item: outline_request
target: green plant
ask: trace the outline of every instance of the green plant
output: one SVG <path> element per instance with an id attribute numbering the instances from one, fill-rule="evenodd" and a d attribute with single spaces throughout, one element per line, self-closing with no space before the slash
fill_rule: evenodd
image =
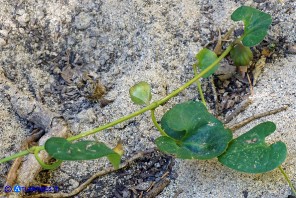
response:
<path id="1" fill-rule="evenodd" d="M 54 137 L 48 139 L 44 146 L 34 146 L 25 151 L 13 155 L 0 160 L 0 163 L 2 163 L 33 152 L 36 158 L 43 168 L 48 169 L 52 169 L 56 168 L 61 164 L 63 160 L 87 160 L 106 157 L 110 160 L 114 167 L 119 167 L 121 157 L 123 153 L 120 143 L 113 150 L 101 142 L 91 141 L 82 141 L 71 143 L 75 141 L 103 130 L 130 119 L 147 111 L 151 111 L 151 117 L 154 124 L 161 134 L 156 140 L 156 144 L 161 151 L 171 154 L 178 158 L 187 159 L 197 159 L 204 160 L 217 157 L 219 161 L 226 166 L 235 170 L 248 173 L 262 173 L 270 171 L 278 167 L 285 177 L 294 193 L 296 193 L 293 186 L 283 170 L 280 166 L 285 160 L 287 153 L 286 145 L 282 142 L 278 142 L 271 145 L 265 144 L 265 138 L 275 131 L 275 124 L 271 122 L 261 123 L 246 133 L 233 140 L 231 129 L 226 129 L 222 123 L 207 111 L 199 80 L 210 76 L 218 69 L 220 61 L 230 53 L 235 65 L 240 66 L 248 65 L 253 56 L 250 47 L 258 44 L 263 40 L 272 21 L 270 15 L 250 7 L 242 6 L 235 11 L 231 17 L 233 21 L 244 21 L 244 34 L 232 42 L 219 57 L 211 50 L 204 48 L 196 55 L 197 62 L 194 66 L 195 77 L 165 97 L 157 101 L 150 103 L 152 97 L 150 85 L 144 81 L 137 84 L 130 89 L 130 95 L 133 102 L 140 105 L 147 105 L 140 110 L 105 125 L 66 139 Z M 165 113 L 161 120 L 161 125 L 159 125 L 155 118 L 154 111 L 158 106 L 162 105 L 188 87 L 196 81 L 203 102 L 191 101 L 175 105 L 172 109 Z M 41 150 L 45 150 L 57 161 L 52 164 L 46 164 L 40 160 L 38 154 Z M 200 67 L 200 74 L 197 73 L 197 67 Z"/>

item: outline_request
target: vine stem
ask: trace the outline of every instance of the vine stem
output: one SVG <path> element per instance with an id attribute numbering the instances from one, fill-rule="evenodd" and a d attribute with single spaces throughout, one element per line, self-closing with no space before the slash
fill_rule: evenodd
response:
<path id="1" fill-rule="evenodd" d="M 168 136 L 165 132 L 157 122 L 155 115 L 155 109 L 152 109 L 151 112 L 151 117 L 153 122 L 155 126 L 159 131 L 162 136 Z"/>
<path id="2" fill-rule="evenodd" d="M 280 171 L 284 177 L 291 189 L 293 194 L 296 196 L 296 190 L 288 176 L 281 166 L 278 167 Z"/>
<path id="3" fill-rule="evenodd" d="M 208 67 L 186 83 L 175 90 L 165 97 L 159 100 L 154 102 L 147 106 L 137 111 L 126 116 L 120 118 L 114 121 L 102 126 L 81 133 L 75 136 L 73 136 L 66 139 L 69 141 L 74 141 L 93 134 L 111 127 L 137 116 L 147 111 L 152 110 L 165 103 L 169 100 L 177 95 L 182 91 L 184 90 L 192 84 L 197 81 L 219 63 L 224 57 L 228 55 L 232 48 L 233 48 L 235 41 L 227 47 L 223 53 L 210 65 Z M 35 149 L 38 149 L 38 151 L 44 150 L 44 146 L 36 146 L 38 147 L 33 147 L 28 151 L 22 151 L 18 153 L 8 157 L 1 159 L 0 162 L 1 163 L 23 156 L 35 151 Z M 240 38 L 241 39 L 236 39 L 238 40 L 242 39 Z"/>
<path id="4" fill-rule="evenodd" d="M 199 79 L 208 72 L 216 65 L 230 52 L 233 47 L 233 43 L 226 48 L 226 49 L 221 55 L 218 59 L 217 59 L 208 67 L 193 78 L 183 85 L 165 97 L 159 100 L 154 102 L 147 106 L 135 112 L 123 117 L 119 119 L 102 126 L 82 133 L 75 136 L 73 136 L 67 139 L 67 140 L 72 141 L 80 139 L 83 137 L 88 136 L 90 135 L 106 129 L 113 126 L 130 119 L 139 115 L 149 110 L 155 109 L 157 107 L 165 103 L 169 100 L 177 95 Z"/>
<path id="5" fill-rule="evenodd" d="M 1 163 L 12 160 L 16 158 L 21 157 L 23 156 L 34 152 L 34 150 L 38 148 L 38 146 L 34 146 L 30 148 L 31 149 L 25 150 L 20 152 L 4 158 L 0 160 L 0 164 Z"/>
<path id="6" fill-rule="evenodd" d="M 202 103 L 206 106 L 204 107 L 208 107 L 206 105 L 206 103 L 202 89 L 201 84 L 199 80 L 196 81 L 196 82 L 199 94 L 200 94 L 201 99 Z M 197 65 L 195 64 L 193 64 L 194 75 L 197 76 L 198 74 L 197 69 Z"/>

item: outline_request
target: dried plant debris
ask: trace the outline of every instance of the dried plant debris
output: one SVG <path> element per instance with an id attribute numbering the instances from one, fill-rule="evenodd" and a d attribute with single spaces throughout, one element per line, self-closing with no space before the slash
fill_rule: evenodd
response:
<path id="1" fill-rule="evenodd" d="M 176 173 L 173 173 L 172 168 L 174 161 L 172 157 L 158 152 L 154 152 L 136 161 L 129 167 L 125 169 L 119 171 L 115 174 L 111 174 L 110 177 L 114 177 L 115 182 L 114 186 L 110 186 L 104 182 L 103 183 L 104 179 L 99 179 L 93 187 L 97 187 L 101 189 L 105 188 L 100 184 L 105 183 L 108 187 L 113 189 L 110 189 L 108 197 L 149 197 L 152 191 L 157 191 L 160 187 L 158 186 L 168 182 L 165 181 L 176 178 Z M 155 195 L 155 196 L 162 191 L 165 186 L 163 186 L 162 190 Z"/>
<path id="2" fill-rule="evenodd" d="M 109 173 L 108 175 L 104 175 L 95 180 L 90 183 L 86 192 L 83 191 L 78 195 L 83 197 L 86 196 L 91 197 L 89 196 L 112 197 L 124 197 L 128 198 L 137 197 L 154 197 L 163 191 L 163 190 L 170 182 L 170 181 L 175 179 L 177 175 L 172 169 L 174 162 L 173 157 L 167 155 L 159 152 L 158 150 L 154 152 L 149 152 L 133 161 L 128 165 L 124 168 L 114 172 Z M 60 188 L 59 191 L 68 191 L 68 187 L 62 183 L 58 184 Z M 52 182 L 56 184 L 56 180 Z"/>
<path id="3" fill-rule="evenodd" d="M 230 78 L 226 80 L 222 81 L 218 78 L 219 77 L 214 76 L 214 83 L 208 83 L 206 87 L 205 96 L 207 101 L 211 108 L 212 109 L 216 109 L 216 115 L 221 115 L 225 116 L 227 112 L 232 111 L 235 106 L 243 101 L 248 98 L 249 94 L 249 86 L 248 82 L 241 79 L 236 75 L 235 75 Z M 218 95 L 215 96 L 213 95 L 214 93 Z M 213 92 L 213 89 L 217 91 Z"/>
<path id="4" fill-rule="evenodd" d="M 67 83 L 63 87 L 62 94 L 62 98 L 70 100 L 79 98 L 81 96 L 91 101 L 100 102 L 101 107 L 105 106 L 114 101 L 103 98 L 107 91 L 106 87 L 101 83 L 97 74 L 92 72 L 84 71 L 82 67 L 76 65 L 79 55 L 75 56 L 73 54 L 71 51 L 67 50 L 66 55 L 66 61 L 65 66 L 60 73 L 61 78 Z M 74 56 L 73 58 L 70 57 Z"/>

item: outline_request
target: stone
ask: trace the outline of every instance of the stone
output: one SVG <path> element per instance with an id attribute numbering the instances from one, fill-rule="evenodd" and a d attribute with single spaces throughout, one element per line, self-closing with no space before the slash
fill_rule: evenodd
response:
<path id="1" fill-rule="evenodd" d="M 8 35 L 8 31 L 4 29 L 3 29 L 1 30 L 0 31 L 0 35 L 4 36 L 5 37 L 9 36 Z"/>
<path id="2" fill-rule="evenodd" d="M 0 47 L 5 46 L 7 44 L 5 40 L 2 38 L 0 38 Z"/>
<path id="3" fill-rule="evenodd" d="M 90 26 L 92 18 L 88 13 L 82 12 L 77 16 L 75 18 L 74 25 L 77 29 L 82 30 L 86 29 Z"/>
<path id="4" fill-rule="evenodd" d="M 29 22 L 30 18 L 30 15 L 27 13 L 23 13 L 23 14 L 17 17 L 17 21 L 19 22 L 21 26 L 26 26 L 27 22 Z"/>

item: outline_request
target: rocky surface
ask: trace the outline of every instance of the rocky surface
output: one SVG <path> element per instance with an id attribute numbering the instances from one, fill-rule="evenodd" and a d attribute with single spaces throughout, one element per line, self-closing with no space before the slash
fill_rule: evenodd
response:
<path id="1" fill-rule="evenodd" d="M 135 111 L 140 108 L 132 104 L 128 96 L 128 89 L 135 83 L 143 80 L 152 84 L 153 100 L 160 99 L 193 77 L 192 65 L 195 61 L 195 55 L 200 49 L 218 36 L 218 27 L 224 34 L 231 25 L 230 14 L 241 5 L 250 5 L 271 14 L 273 18 L 272 26 L 263 44 L 275 44 L 275 52 L 267 61 L 263 75 L 254 90 L 253 104 L 241 115 L 235 121 L 256 113 L 269 110 L 285 104 L 291 105 L 288 111 L 263 119 L 273 120 L 278 126 L 277 132 L 268 139 L 271 142 L 281 140 L 287 143 L 289 156 L 283 166 L 295 183 L 295 172 L 296 156 L 294 131 L 296 122 L 295 89 L 295 50 L 295 13 L 296 3 L 291 0 L 282 4 L 275 0 L 269 1 L 208 1 L 204 0 L 162 1 L 143 0 L 125 1 L 70 0 L 56 1 L 10 1 L 0 0 L 0 67 L 7 78 L 15 84 L 17 88 L 44 105 L 54 112 L 63 116 L 74 134 L 102 125 Z M 176 160 L 173 168 L 178 174 L 159 197 L 171 197 L 182 191 L 179 197 L 286 197 L 291 194 L 289 188 L 278 171 L 257 175 L 248 175 L 235 172 L 219 164 L 216 160 L 204 161 Z M 125 152 L 124 160 L 135 152 L 154 147 L 154 139 L 159 136 L 149 117 L 148 112 L 133 119 L 86 139 L 105 141 L 109 146 L 115 146 L 119 138 L 123 141 Z M 19 117 L 12 108 L 9 95 L 0 92 L 0 149 L 1 157 L 10 155 L 18 151 L 21 141 L 33 131 L 37 126 Z M 75 188 L 78 184 L 98 171 L 109 165 L 106 159 L 78 162 L 66 162 L 57 170 L 45 175 L 44 181 L 59 187 L 63 191 L 67 192 Z M 218 111 L 225 113 L 239 103 L 249 92 L 249 86 L 236 79 L 220 84 L 214 79 L 221 94 L 219 101 L 226 105 Z M 159 107 L 155 112 L 158 119 L 176 103 L 199 97 L 195 86 L 191 86 L 164 106 Z M 0 188 L 4 185 L 6 175 L 12 162 L 0 164 Z M 94 182 L 89 187 L 78 196 L 97 195 L 100 182 Z M 204 81 L 204 88 L 210 106 L 213 102 L 210 82 Z M 224 88 L 231 86 L 241 88 L 240 96 L 225 94 Z M 105 185 L 114 180 L 114 175 L 102 181 Z M 112 197 L 112 191 L 103 192 L 106 197 Z M 251 124 L 240 131 L 245 131 L 255 124 Z"/>

